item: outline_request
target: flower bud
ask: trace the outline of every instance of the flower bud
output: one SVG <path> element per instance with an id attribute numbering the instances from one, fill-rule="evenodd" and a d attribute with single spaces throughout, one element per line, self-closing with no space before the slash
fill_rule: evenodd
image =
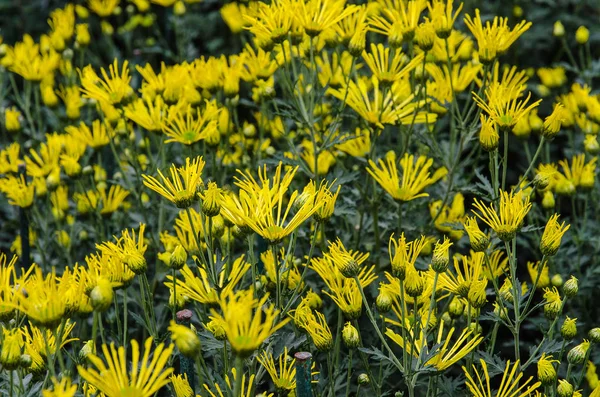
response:
<path id="1" fill-rule="evenodd" d="M 483 115 L 481 115 L 481 127 L 479 137 L 479 141 L 481 146 L 485 151 L 490 152 L 494 151 L 498 148 L 499 144 L 500 137 L 497 130 L 496 125 L 491 118 L 487 118 Z"/>
<path id="2" fill-rule="evenodd" d="M 200 339 L 194 330 L 187 326 L 177 324 L 172 320 L 169 329 L 172 338 L 179 351 L 185 356 L 190 358 L 194 358 L 200 353 L 201 349 Z"/>
<path id="3" fill-rule="evenodd" d="M 431 266 L 436 273 L 442 273 L 446 271 L 448 267 L 449 259 L 449 248 L 452 244 L 447 237 L 444 237 L 444 241 L 441 243 L 438 241 L 435 245 L 433 253 L 432 261 Z"/>
<path id="4" fill-rule="evenodd" d="M 469 289 L 468 296 L 469 303 L 475 308 L 480 308 L 484 306 L 487 302 L 486 295 L 487 279 L 484 279 L 472 282 L 472 283 Z"/>
<path id="5" fill-rule="evenodd" d="M 360 343 L 360 339 L 359 334 L 356 328 L 352 326 L 350 322 L 347 322 L 344 327 L 342 333 L 343 341 L 347 348 L 352 349 L 358 347 Z"/>
<path id="6" fill-rule="evenodd" d="M 211 217 L 218 215 L 220 212 L 221 207 L 221 203 L 223 199 L 222 192 L 220 188 L 218 188 L 217 184 L 213 182 L 209 182 L 207 189 L 202 193 L 202 211 L 206 216 Z"/>
<path id="7" fill-rule="evenodd" d="M 2 345 L 0 348 L 0 363 L 5 370 L 13 370 L 19 367 L 21 352 L 23 344 L 23 337 L 20 329 L 18 328 L 10 329 L 4 328 L 2 329 L 3 337 Z M 45 333 L 45 330 L 41 331 Z"/>
<path id="8" fill-rule="evenodd" d="M 422 294 L 424 287 L 424 282 L 423 278 L 419 273 L 419 271 L 414 268 L 415 267 L 411 265 L 407 266 L 406 273 L 406 277 L 404 281 L 404 285 L 406 293 L 410 296 L 414 298 L 418 297 Z"/>
<path id="9" fill-rule="evenodd" d="M 537 372 L 539 381 L 544 385 L 548 385 L 553 384 L 557 377 L 556 371 L 553 364 L 558 362 L 558 360 L 553 360 L 552 355 L 548 356 L 544 353 L 539 360 L 537 364 Z"/>
<path id="10" fill-rule="evenodd" d="M 551 209 L 555 207 L 555 201 L 554 194 L 549 190 L 548 190 L 543 193 L 542 203 L 542 207 L 545 209 Z"/>
<path id="11" fill-rule="evenodd" d="M 561 287 L 563 284 L 563 279 L 561 275 L 560 274 L 556 274 L 552 276 L 551 281 L 551 285 L 557 287 Z"/>
<path id="12" fill-rule="evenodd" d="M 584 26 L 580 26 L 577 30 L 575 35 L 577 43 L 582 45 L 588 42 L 590 33 L 588 29 Z"/>
<path id="13" fill-rule="evenodd" d="M 471 322 L 468 327 L 468 330 L 472 332 L 474 335 L 478 335 L 482 333 L 482 328 L 480 324 L 473 322 Z"/>
<path id="14" fill-rule="evenodd" d="M 585 340 L 580 344 L 571 349 L 567 355 L 567 359 L 570 364 L 575 365 L 579 365 L 583 363 L 586 357 L 588 350 L 590 347 L 590 342 Z"/>
<path id="15" fill-rule="evenodd" d="M 92 340 L 88 340 L 88 341 L 84 343 L 84 344 L 80 350 L 78 355 L 80 360 L 85 360 L 90 354 L 94 353 L 94 341 Z"/>
<path id="16" fill-rule="evenodd" d="M 597 136 L 593 134 L 586 134 L 584 141 L 584 148 L 586 152 L 592 155 L 596 155 L 600 153 L 600 145 L 597 139 Z"/>
<path id="17" fill-rule="evenodd" d="M 544 298 L 546 302 L 544 306 L 544 314 L 549 320 L 554 320 L 561 310 L 562 306 L 562 301 L 557 289 L 554 286 L 552 289 L 548 288 L 545 289 Z"/>
<path id="18" fill-rule="evenodd" d="M 571 298 L 577 295 L 578 291 L 578 279 L 573 276 L 571 276 L 569 280 L 566 281 L 563 287 L 563 291 L 565 295 L 567 298 Z"/>
<path id="19" fill-rule="evenodd" d="M 467 217 L 467 218 L 464 224 L 464 227 L 469 237 L 472 249 L 476 252 L 482 252 L 486 250 L 489 245 L 489 237 L 484 233 L 480 229 L 478 225 L 477 221 L 475 217 Z"/>
<path id="20" fill-rule="evenodd" d="M 367 374 L 363 373 L 361 373 L 358 377 L 358 384 L 362 386 L 368 385 L 370 384 L 370 380 Z"/>
<path id="21" fill-rule="evenodd" d="M 592 329 L 588 332 L 588 337 L 589 337 L 592 343 L 600 343 L 600 328 L 597 327 Z"/>
<path id="22" fill-rule="evenodd" d="M 557 393 L 559 397 L 572 397 L 574 392 L 574 388 L 573 387 L 567 380 L 562 379 L 558 381 Z"/>
<path id="23" fill-rule="evenodd" d="M 91 304 L 94 309 L 99 312 L 103 312 L 107 310 L 111 305 L 113 301 L 114 295 L 113 288 L 109 280 L 104 278 L 100 278 L 97 284 L 90 293 L 90 298 Z"/>
<path id="24" fill-rule="evenodd" d="M 563 105 L 559 103 L 555 105 L 552 113 L 544 120 L 541 135 L 548 140 L 553 140 L 560 131 L 562 124 L 566 118 L 566 111 Z"/>
<path id="25" fill-rule="evenodd" d="M 169 261 L 169 267 L 178 270 L 182 268 L 186 263 L 188 256 L 186 251 L 182 245 L 178 244 L 175 248 L 171 254 Z"/>
<path id="26" fill-rule="evenodd" d="M 560 38 L 564 37 L 565 31 L 565 29 L 561 21 L 557 21 L 554 23 L 553 30 L 553 35 L 556 37 Z"/>
<path id="27" fill-rule="evenodd" d="M 376 303 L 378 311 L 381 313 L 388 313 L 392 306 L 392 298 L 389 292 L 386 291 L 382 289 L 376 299 Z"/>
<path id="28" fill-rule="evenodd" d="M 174 4 L 173 11 L 174 15 L 180 16 L 186 13 L 186 9 L 185 5 L 183 1 L 178 1 Z"/>
<path id="29" fill-rule="evenodd" d="M 576 324 L 577 319 L 572 319 L 567 316 L 560 329 L 561 335 L 565 340 L 569 341 L 573 339 L 577 335 L 577 331 Z"/>
<path id="30" fill-rule="evenodd" d="M 464 309 L 464 305 L 459 297 L 454 297 L 450 303 L 448 309 L 448 311 L 451 317 L 456 318 L 460 317 L 463 313 Z"/>
<path id="31" fill-rule="evenodd" d="M 441 319 L 444 323 L 445 324 L 451 324 L 453 320 L 449 313 L 448 312 L 444 312 L 441 317 Z"/>

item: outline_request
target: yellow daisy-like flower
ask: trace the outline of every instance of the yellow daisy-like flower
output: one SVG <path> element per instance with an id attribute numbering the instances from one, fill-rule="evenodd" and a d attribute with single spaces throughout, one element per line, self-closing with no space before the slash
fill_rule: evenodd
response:
<path id="1" fill-rule="evenodd" d="M 232 349 L 238 356 L 243 358 L 247 357 L 260 347 L 264 340 L 286 324 L 290 318 L 276 322 L 279 312 L 272 304 L 267 306 L 266 303 L 269 298 L 268 294 L 259 300 L 254 297 L 254 291 L 250 289 L 248 290 L 242 290 L 235 293 L 231 292 L 221 298 L 220 305 L 223 315 L 219 314 L 215 309 L 211 309 L 212 314 L 211 319 L 223 320 L 222 324 Z"/>
<path id="2" fill-rule="evenodd" d="M 107 103 L 111 105 L 118 105 L 126 98 L 133 95 L 133 90 L 130 86 L 131 77 L 129 74 L 128 61 L 124 60 L 120 74 L 117 58 L 109 67 L 109 74 L 104 68 L 100 68 L 102 79 L 100 78 L 90 65 L 86 66 L 83 70 L 79 71 L 82 86 L 81 91 L 84 97 Z"/>
<path id="3" fill-rule="evenodd" d="M 255 232 L 264 238 L 271 244 L 277 244 L 289 235 L 318 210 L 323 204 L 324 189 L 328 188 L 324 185 L 317 191 L 305 191 L 306 195 L 300 195 L 297 190 L 288 195 L 288 189 L 298 168 L 290 168 L 282 177 L 283 163 L 280 162 L 272 178 L 268 178 L 266 165 L 263 170 L 259 170 L 259 183 L 249 172 L 245 173 L 240 172 L 243 178 L 236 178 L 236 185 L 241 188 L 239 196 L 239 201 L 226 199 L 222 204 L 221 213 L 227 219 L 240 226 L 240 221 Z M 293 216 L 289 215 L 295 206 L 299 207 Z"/>
<path id="4" fill-rule="evenodd" d="M 390 156 L 387 157 L 385 162 L 380 159 L 377 166 L 372 160 L 369 160 L 369 167 L 367 171 L 394 200 L 401 201 L 410 201 L 417 198 L 430 196 L 422 191 L 427 187 L 433 184 L 447 174 L 447 170 L 443 168 L 438 169 L 432 176 L 429 171 L 433 164 L 433 160 L 424 156 L 418 156 L 416 160 L 414 155 L 405 154 L 402 160 L 400 160 L 400 165 L 403 171 L 401 181 L 399 177 L 395 159 Z"/>
<path id="5" fill-rule="evenodd" d="M 520 368 L 519 361 L 515 362 L 511 368 L 510 361 L 507 362 L 500 385 L 497 392 L 493 393 L 490 384 L 490 376 L 488 372 L 488 368 L 486 362 L 480 358 L 481 371 L 473 364 L 473 371 L 476 377 L 476 381 L 471 375 L 464 366 L 462 368 L 467 378 L 466 385 L 473 397 L 528 397 L 541 385 L 541 381 L 531 384 L 533 377 L 531 377 L 522 383 L 521 381 L 524 375 L 521 371 L 517 374 L 518 369 Z"/>
<path id="6" fill-rule="evenodd" d="M 140 362 L 140 351 L 138 343 L 135 339 L 131 339 L 132 364 L 128 366 L 125 349 L 121 346 L 117 349 L 114 344 L 110 344 L 110 351 L 108 345 L 102 345 L 104 360 L 94 354 L 87 355 L 87 359 L 94 368 L 86 368 L 78 365 L 78 371 L 81 377 L 109 397 L 114 397 L 126 395 L 140 397 L 151 397 L 163 387 L 169 383 L 169 378 L 174 368 L 166 367 L 174 347 L 174 344 L 167 347 L 162 343 L 152 349 L 153 340 L 149 337 L 145 342 L 143 357 Z"/>
<path id="7" fill-rule="evenodd" d="M 189 383 L 188 379 L 187 374 L 179 374 L 177 375 L 171 375 L 170 380 L 172 386 L 174 390 L 176 397 L 194 397 L 194 392 Z"/>
<path id="8" fill-rule="evenodd" d="M 311 37 L 315 37 L 325 30 L 333 26 L 340 21 L 357 10 L 356 5 L 346 5 L 346 0 L 300 0 L 296 16 L 297 21 L 304 29 L 307 34 Z"/>
<path id="9" fill-rule="evenodd" d="M 173 163 L 170 169 L 170 179 L 164 176 L 160 170 L 157 171 L 163 182 L 163 185 L 154 177 L 146 175 L 142 175 L 144 185 L 158 193 L 172 202 L 179 208 L 185 209 L 190 207 L 197 197 L 197 192 L 202 183 L 201 176 L 205 163 L 200 155 L 193 160 L 186 158 L 186 166 L 177 168 Z"/>
<path id="10" fill-rule="evenodd" d="M 541 103 L 541 99 L 529 104 L 528 103 L 531 97 L 530 92 L 524 100 L 520 96 L 524 86 L 516 86 L 508 87 L 500 83 L 496 83 L 485 89 L 485 100 L 473 92 L 473 99 L 481 109 L 487 113 L 489 117 L 498 127 L 502 131 L 512 130 L 520 119 L 526 116 Z"/>
<path id="11" fill-rule="evenodd" d="M 384 47 L 381 43 L 376 45 L 372 43 L 370 52 L 363 51 L 362 56 L 365 62 L 373 74 L 380 82 L 384 86 L 389 85 L 405 76 L 422 63 L 424 55 L 419 54 L 406 63 L 407 58 L 405 54 L 398 50 L 390 58 L 390 47 Z"/>
<path id="12" fill-rule="evenodd" d="M 120 0 L 88 0 L 88 5 L 91 11 L 92 11 L 102 18 L 109 17 L 113 13 L 115 9 L 119 4 Z"/>
<path id="13" fill-rule="evenodd" d="M 279 393 L 288 393 L 296 388 L 296 376 L 295 359 L 288 359 L 288 349 L 286 346 L 283 353 L 278 360 L 278 365 L 277 367 L 272 353 L 264 351 L 256 360 L 265 368 L 274 384 L 276 389 Z"/>
<path id="14" fill-rule="evenodd" d="M 67 302 L 65 298 L 65 293 L 69 286 L 61 282 L 61 279 L 56 277 L 54 268 L 50 273 L 44 275 L 40 267 L 34 264 L 35 269 L 35 273 L 30 277 L 22 288 L 27 292 L 27 295 L 23 294 L 18 294 L 19 310 L 28 316 L 30 320 L 42 326 L 52 328 L 58 325 L 65 315 Z"/>
<path id="15" fill-rule="evenodd" d="M 308 298 L 304 298 L 298 306 L 290 315 L 293 316 L 295 326 L 306 332 L 311 338 L 315 346 L 319 351 L 326 352 L 330 350 L 333 346 L 333 338 L 331 332 L 324 315 L 317 311 L 313 311 L 310 306 Z"/>
<path id="16" fill-rule="evenodd" d="M 524 218 L 532 207 L 529 196 L 525 196 L 521 190 L 516 193 L 512 192 L 501 191 L 499 209 L 497 210 L 493 203 L 488 207 L 475 198 L 475 208 L 480 211 L 474 214 L 495 231 L 499 238 L 504 241 L 509 241 L 514 238 L 517 231 L 521 228 Z"/>
<path id="17" fill-rule="evenodd" d="M 480 61 L 491 63 L 497 56 L 505 53 L 512 44 L 526 31 L 532 26 L 531 22 L 522 21 L 512 29 L 508 25 L 508 18 L 494 17 L 493 22 L 487 21 L 484 26 L 481 18 L 479 9 L 475 9 L 475 19 L 466 14 L 464 21 L 467 26 L 475 37 L 478 43 Z"/>
<path id="18" fill-rule="evenodd" d="M 24 175 L 15 176 L 9 175 L 8 177 L 0 179 L 0 191 L 8 198 L 9 204 L 23 208 L 29 208 L 33 203 L 35 192 L 35 188 L 34 184 L 27 184 Z"/>
<path id="19" fill-rule="evenodd" d="M 194 110 L 191 105 L 184 109 L 173 106 L 169 109 L 168 116 L 162 120 L 161 128 L 164 134 L 170 137 L 165 143 L 178 142 L 187 145 L 191 145 L 218 131 L 218 119 L 220 111 L 215 101 L 206 101 L 206 105 L 202 111 L 198 108 Z"/>
<path id="20" fill-rule="evenodd" d="M 99 120 L 93 121 L 91 130 L 84 122 L 80 123 L 79 127 L 75 126 L 67 126 L 65 130 L 72 138 L 83 143 L 95 149 L 102 147 L 110 143 L 110 136 L 114 135 L 114 131 Z"/>
<path id="21" fill-rule="evenodd" d="M 554 256 L 559 249 L 562 237 L 570 227 L 570 225 L 565 226 L 565 221 L 561 225 L 558 221 L 559 214 L 555 214 L 550 217 L 547 223 L 542 236 L 540 244 L 540 249 L 543 255 L 550 256 Z"/>
<path id="22" fill-rule="evenodd" d="M 46 389 L 42 391 L 42 397 L 73 397 L 77 390 L 77 384 L 71 384 L 71 378 L 64 376 L 59 382 L 57 378 L 52 378 L 52 383 L 53 385 L 52 390 Z"/>

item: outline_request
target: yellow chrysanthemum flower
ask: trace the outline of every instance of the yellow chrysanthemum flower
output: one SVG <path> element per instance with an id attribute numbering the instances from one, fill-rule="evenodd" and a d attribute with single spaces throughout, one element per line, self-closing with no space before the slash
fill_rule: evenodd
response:
<path id="1" fill-rule="evenodd" d="M 290 359 L 288 355 L 288 348 L 284 346 L 284 351 L 278 360 L 278 367 L 276 364 L 272 353 L 264 351 L 256 360 L 263 366 L 271 378 L 276 389 L 280 393 L 288 393 L 296 388 L 296 376 L 295 359 Z"/>
<path id="2" fill-rule="evenodd" d="M 542 236 L 540 243 L 540 249 L 543 255 L 550 256 L 554 256 L 559 249 L 562 237 L 570 227 L 570 225 L 565 226 L 565 221 L 561 225 L 558 221 L 559 214 L 555 214 L 550 217 L 547 223 Z"/>
<path id="3" fill-rule="evenodd" d="M 528 378 L 525 382 L 520 382 L 524 375 L 522 372 L 516 373 L 520 367 L 519 361 L 515 362 L 511 368 L 510 361 L 507 362 L 500 385 L 497 392 L 493 393 L 490 387 L 490 376 L 488 370 L 487 363 L 482 359 L 480 359 L 481 371 L 473 364 L 473 371 L 476 376 L 476 381 L 468 370 L 463 366 L 463 370 L 467 378 L 466 385 L 473 397 L 528 397 L 541 385 L 541 381 L 531 384 L 533 377 Z"/>
<path id="4" fill-rule="evenodd" d="M 161 343 L 152 349 L 153 341 L 151 337 L 145 341 L 143 357 L 140 361 L 140 351 L 138 343 L 135 339 L 131 339 L 131 368 L 127 363 L 126 353 L 124 347 L 115 348 L 114 344 L 110 344 L 110 351 L 107 345 L 102 345 L 104 360 L 94 354 L 88 354 L 87 359 L 94 368 L 77 367 L 81 377 L 109 397 L 114 397 L 126 395 L 141 397 L 151 397 L 163 387 L 169 383 L 169 377 L 173 371 L 172 367 L 167 367 L 174 345 L 166 347 Z"/>
<path id="5" fill-rule="evenodd" d="M 325 187 L 321 187 L 318 191 L 308 192 L 302 195 L 296 190 L 289 195 L 288 190 L 299 167 L 291 168 L 282 176 L 283 165 L 280 161 L 271 179 L 267 173 L 267 166 L 259 170 L 259 182 L 248 172 L 244 173 L 240 171 L 241 178 L 236 177 L 236 185 L 241 189 L 238 200 L 225 199 L 222 205 L 221 211 L 224 217 L 239 226 L 244 224 L 272 244 L 277 244 L 294 231 L 323 205 L 322 199 Z M 298 208 L 292 217 L 291 212 L 294 207 Z"/>
<path id="6" fill-rule="evenodd" d="M 414 155 L 406 154 L 400 161 L 400 165 L 402 169 L 402 181 L 399 177 L 395 158 L 388 156 L 385 162 L 380 159 L 377 164 L 369 159 L 369 167 L 367 171 L 394 200 L 401 201 L 410 201 L 417 198 L 430 196 L 422 191 L 427 187 L 433 184 L 446 175 L 447 171 L 445 168 L 439 168 L 432 176 L 429 171 L 433 164 L 433 159 L 430 159 L 425 156 L 418 156 L 416 160 Z"/>
<path id="7" fill-rule="evenodd" d="M 235 293 L 231 292 L 221 298 L 220 307 L 223 314 L 219 314 L 215 309 L 211 309 L 212 314 L 211 319 L 216 319 L 221 320 L 231 347 L 235 354 L 243 358 L 247 357 L 260 347 L 264 340 L 286 324 L 289 320 L 289 318 L 276 322 L 279 312 L 273 305 L 265 306 L 268 299 L 268 293 L 260 301 L 254 297 L 254 291 L 251 289 L 247 290 L 242 290 Z"/>
<path id="8" fill-rule="evenodd" d="M 94 99 L 100 102 L 104 102 L 113 105 L 118 105 L 125 99 L 133 94 L 133 90 L 130 86 L 131 77 L 129 73 L 128 62 L 126 59 L 123 63 L 121 71 L 119 71 L 118 61 L 115 59 L 112 65 L 109 66 L 109 75 L 104 68 L 100 69 L 102 77 L 101 79 L 90 65 L 79 71 L 82 86 L 81 91 L 84 97 Z"/>
<path id="9" fill-rule="evenodd" d="M 500 191 L 500 202 L 498 210 L 493 203 L 488 207 L 475 198 L 475 208 L 480 212 L 475 212 L 475 215 L 495 231 L 499 238 L 504 241 L 508 241 L 514 238 L 516 233 L 521 227 L 526 215 L 532 207 L 529 196 L 524 195 L 523 191 L 513 192 Z"/>
<path id="10" fill-rule="evenodd" d="M 52 378 L 52 383 L 53 385 L 52 390 L 48 389 L 44 389 L 42 392 L 43 397 L 74 397 L 77 390 L 77 384 L 71 384 L 70 378 L 64 375 L 59 382 L 57 378 Z"/>
<path id="11" fill-rule="evenodd" d="M 487 21 L 484 26 L 481 18 L 479 9 L 475 9 L 475 19 L 466 14 L 464 21 L 467 26 L 475 37 L 478 43 L 480 60 L 486 63 L 490 63 L 498 56 L 504 54 L 513 43 L 526 31 L 532 26 L 531 22 L 522 21 L 512 29 L 508 25 L 508 18 L 494 17 L 493 22 Z"/>
<path id="12" fill-rule="evenodd" d="M 154 177 L 146 175 L 142 175 L 144 185 L 158 193 L 172 202 L 179 208 L 189 208 L 196 199 L 198 189 L 202 183 L 201 176 L 205 163 L 200 155 L 193 160 L 186 158 L 186 166 L 177 168 L 173 163 L 170 169 L 171 179 L 165 177 L 159 169 L 158 173 L 164 183 L 162 184 Z"/>

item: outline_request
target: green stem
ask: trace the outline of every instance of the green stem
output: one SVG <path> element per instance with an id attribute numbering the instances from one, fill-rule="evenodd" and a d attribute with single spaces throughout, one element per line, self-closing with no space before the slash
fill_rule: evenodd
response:
<path id="1" fill-rule="evenodd" d="M 233 396 L 236 397 L 240 397 L 241 395 L 242 380 L 243 364 L 243 360 L 240 356 L 236 356 L 235 360 L 236 376 Z"/>
<path id="2" fill-rule="evenodd" d="M 390 357 L 395 366 L 402 372 L 404 372 L 404 368 L 398 360 L 382 334 L 379 328 L 367 301 L 363 288 L 359 281 L 358 276 L 355 276 L 354 279 L 358 287 L 369 319 L 382 343 L 389 353 L 391 357 Z"/>
<path id="3" fill-rule="evenodd" d="M 354 350 L 350 349 L 348 358 L 347 371 L 347 380 L 345 396 L 348 397 L 349 395 L 350 389 L 350 385 L 352 369 L 352 357 L 353 351 Z"/>

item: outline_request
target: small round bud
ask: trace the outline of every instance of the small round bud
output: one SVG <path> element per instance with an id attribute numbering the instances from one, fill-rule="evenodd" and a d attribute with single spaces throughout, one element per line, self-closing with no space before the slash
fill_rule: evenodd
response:
<path id="1" fill-rule="evenodd" d="M 571 349 L 567 355 L 567 359 L 570 364 L 575 365 L 579 365 L 583 363 L 586 357 L 588 350 L 590 346 L 590 342 L 585 340 L 580 344 Z"/>
<path id="2" fill-rule="evenodd" d="M 590 34 L 588 29 L 584 26 L 580 26 L 577 30 L 575 35 L 577 43 L 582 45 L 588 42 Z"/>
<path id="3" fill-rule="evenodd" d="M 592 343 L 600 343 L 600 328 L 597 327 L 592 329 L 588 332 L 588 337 L 589 337 Z"/>
<path id="4" fill-rule="evenodd" d="M 343 340 L 345 345 L 350 349 L 358 347 L 360 343 L 360 339 L 359 334 L 356 328 L 349 322 L 347 322 L 344 327 L 342 333 Z"/>
<path id="5" fill-rule="evenodd" d="M 564 282 L 562 277 L 560 274 L 556 274 L 552 276 L 551 281 L 552 286 L 559 287 L 561 287 L 562 286 Z"/>
<path id="6" fill-rule="evenodd" d="M 565 31 L 564 25 L 560 22 L 562 21 L 557 21 L 554 23 L 553 30 L 553 35 L 556 37 L 560 38 L 564 37 Z"/>
<path id="7" fill-rule="evenodd" d="M 188 257 L 186 250 L 184 249 L 182 245 L 178 244 L 175 248 L 171 254 L 169 261 L 169 267 L 179 270 L 185 265 Z"/>
<path id="8" fill-rule="evenodd" d="M 456 297 L 454 297 L 450 303 L 448 309 L 448 311 L 451 317 L 456 318 L 460 317 L 463 313 L 464 309 L 464 305 L 460 299 Z"/>
<path id="9" fill-rule="evenodd" d="M 469 303 L 475 308 L 481 308 L 486 304 L 487 300 L 486 295 L 487 279 L 481 279 L 483 280 L 473 281 L 469 289 L 468 296 Z"/>
<path id="10" fill-rule="evenodd" d="M 570 276 L 572 277 L 564 283 L 563 290 L 564 293 L 567 298 L 571 298 L 577 295 L 578 291 L 578 280 L 574 276 Z"/>
<path id="11" fill-rule="evenodd" d="M 481 325 L 474 322 L 470 322 L 472 323 L 468 326 L 468 330 L 471 331 L 474 335 L 478 335 L 482 333 L 482 329 Z"/>
<path id="12" fill-rule="evenodd" d="M 194 358 L 200 353 L 201 349 L 200 339 L 194 330 L 187 326 L 177 324 L 172 320 L 169 329 L 172 338 L 179 351 L 185 356 L 190 358 Z"/>
<path id="13" fill-rule="evenodd" d="M 174 6 L 173 11 L 174 14 L 178 16 L 185 14 L 186 10 L 186 9 L 185 5 L 183 1 L 177 1 Z"/>
<path id="14" fill-rule="evenodd" d="M 109 280 L 104 278 L 100 278 L 96 286 L 92 290 L 90 294 L 91 305 L 95 310 L 99 312 L 103 312 L 107 310 L 111 305 L 113 301 L 114 295 L 113 288 Z"/>
<path id="15" fill-rule="evenodd" d="M 565 340 L 569 341 L 573 339 L 577 334 L 577 330 L 576 323 L 577 319 L 572 319 L 567 316 L 560 329 L 561 335 Z"/>
<path id="16" fill-rule="evenodd" d="M 377 308 L 380 313 L 388 313 L 392 306 L 392 298 L 389 292 L 385 291 L 380 291 L 379 295 L 377 297 L 376 302 Z"/>
<path id="17" fill-rule="evenodd" d="M 367 374 L 363 373 L 361 373 L 358 377 L 358 384 L 362 386 L 368 385 L 370 384 L 370 380 Z"/>
<path id="18" fill-rule="evenodd" d="M 574 392 L 574 388 L 573 387 L 567 380 L 562 379 L 558 381 L 557 393 L 559 397 L 572 397 Z"/>
<path id="19" fill-rule="evenodd" d="M 444 321 L 445 324 L 451 324 L 453 320 L 449 313 L 448 312 L 444 312 L 441 317 L 441 320 Z"/>

